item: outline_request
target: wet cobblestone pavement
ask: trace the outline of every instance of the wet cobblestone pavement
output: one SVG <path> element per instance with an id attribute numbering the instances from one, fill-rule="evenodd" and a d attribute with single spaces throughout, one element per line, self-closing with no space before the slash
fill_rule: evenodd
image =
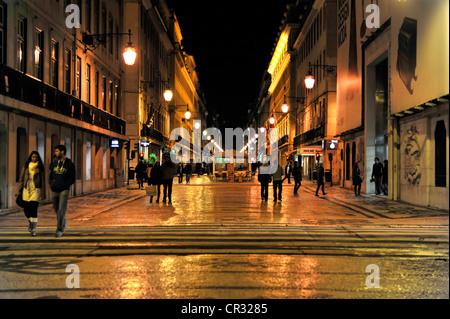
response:
<path id="1" fill-rule="evenodd" d="M 193 177 L 190 185 L 174 185 L 173 205 L 149 203 L 149 197 L 135 185 L 70 199 L 68 207 L 68 228 L 63 238 L 55 238 L 55 215 L 50 204 L 39 207 L 38 237 L 32 238 L 26 231 L 26 222 L 21 211 L 0 212 L 0 298 L 211 298 L 273 298 L 277 299 L 318 298 L 448 298 L 448 212 L 389 200 L 385 197 L 368 195 L 356 198 L 351 191 L 336 187 L 328 188 L 326 196 L 315 197 L 315 184 L 304 182 L 297 197 L 293 195 L 293 185 L 283 184 L 283 202 L 273 203 L 271 187 L 268 202 L 261 201 L 259 185 L 255 183 L 212 183 L 205 177 Z M 68 275 L 65 271 L 68 264 L 76 264 L 80 269 L 82 286 L 78 289 L 67 289 L 65 282 Z M 366 288 L 366 265 L 375 264 L 380 268 L 380 289 Z"/>

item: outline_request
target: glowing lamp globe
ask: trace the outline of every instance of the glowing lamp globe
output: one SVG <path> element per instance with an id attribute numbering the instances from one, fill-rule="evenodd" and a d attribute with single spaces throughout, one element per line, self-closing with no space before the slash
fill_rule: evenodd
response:
<path id="1" fill-rule="evenodd" d="M 136 49 L 129 43 L 129 44 L 125 49 L 123 53 L 124 60 L 126 65 L 131 66 L 133 66 L 135 63 L 137 55 Z"/>
<path id="2" fill-rule="evenodd" d="M 312 74 L 308 74 L 305 78 L 305 85 L 307 89 L 312 89 L 314 87 L 315 81 L 315 80 Z"/>
<path id="3" fill-rule="evenodd" d="M 172 100 L 173 96 L 173 92 L 170 90 L 166 90 L 163 95 L 164 95 L 164 97 L 165 101 L 170 102 Z"/>

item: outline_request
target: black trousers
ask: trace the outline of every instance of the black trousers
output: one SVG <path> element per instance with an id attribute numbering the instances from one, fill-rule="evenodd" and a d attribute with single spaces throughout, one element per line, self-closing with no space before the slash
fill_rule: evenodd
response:
<path id="1" fill-rule="evenodd" d="M 375 177 L 376 195 L 377 193 L 377 195 L 381 194 L 381 184 L 382 178 L 380 175 L 379 177 Z"/>
<path id="2" fill-rule="evenodd" d="M 26 218 L 37 218 L 38 216 L 38 210 L 39 202 L 35 201 L 33 201 L 27 202 L 25 201 L 24 213 L 25 213 Z"/>
<path id="3" fill-rule="evenodd" d="M 156 185 L 157 189 L 157 194 L 156 198 L 157 196 L 157 201 L 159 202 L 161 191 L 161 184 L 158 184 Z M 151 196 L 151 201 L 153 198 L 153 196 Z M 150 184 L 149 185 L 150 187 Z"/>
<path id="4" fill-rule="evenodd" d="M 165 202 L 167 197 L 169 198 L 169 201 L 171 201 L 172 192 L 173 180 L 174 179 L 169 179 L 171 180 L 164 180 L 163 183 L 163 188 L 164 186 L 163 193 L 163 202 Z"/>
<path id="5" fill-rule="evenodd" d="M 283 181 L 273 181 L 273 189 L 274 201 L 278 200 L 282 200 L 282 185 Z M 277 194 L 277 188 L 278 190 L 278 197 Z"/>
<path id="6" fill-rule="evenodd" d="M 268 196 L 269 182 L 261 182 L 261 198 L 265 200 L 266 201 L 268 200 Z"/>
<path id="7" fill-rule="evenodd" d="M 325 184 L 323 178 L 322 180 L 318 180 L 318 183 L 316 191 L 316 195 L 318 195 L 318 193 L 321 186 L 322 188 L 322 192 L 325 196 L 325 192 L 324 188 Z"/>
<path id="8" fill-rule="evenodd" d="M 183 180 L 183 176 L 181 173 L 178 178 L 178 183 L 181 184 L 182 184 Z"/>
<path id="9" fill-rule="evenodd" d="M 297 194 L 299 187 L 300 189 L 301 184 L 301 180 L 298 180 L 294 179 L 295 184 L 294 187 L 294 194 Z"/>
<path id="10" fill-rule="evenodd" d="M 361 188 L 361 184 L 356 184 L 358 185 L 354 185 L 355 196 L 356 195 L 360 195 Z"/>

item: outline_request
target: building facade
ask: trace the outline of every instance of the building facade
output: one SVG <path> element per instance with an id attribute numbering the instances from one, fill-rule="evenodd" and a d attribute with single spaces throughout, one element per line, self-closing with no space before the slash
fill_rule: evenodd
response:
<path id="1" fill-rule="evenodd" d="M 31 151 L 37 150 L 44 162 L 44 166 L 48 168 L 53 157 L 54 147 L 61 144 L 66 146 L 68 156 L 76 165 L 77 181 L 72 190 L 73 196 L 123 185 L 124 160 L 121 148 L 111 148 L 110 141 L 115 138 L 120 143 L 127 139 L 122 100 L 122 70 L 126 67 L 122 61 L 122 44 L 119 37 L 105 37 L 94 46 L 87 46 L 83 41 L 83 34 L 105 34 L 119 33 L 123 28 L 121 14 L 123 7 L 121 1 L 108 1 L 90 0 L 75 2 L 80 10 L 66 12 L 69 1 L 18 1 L 1 0 L 0 6 L 0 209 L 9 208 L 15 205 L 15 193 L 20 171 Z M 76 21 L 80 22 L 79 27 L 72 27 Z M 48 187 L 46 197 L 50 198 Z M 70 17 L 75 11 L 75 19 Z"/>
<path id="2" fill-rule="evenodd" d="M 376 192 L 374 183 L 370 182 L 375 157 L 386 163 L 387 193 L 389 198 L 448 210 L 449 204 L 449 170 L 448 105 L 449 83 L 448 63 L 449 49 L 448 27 L 449 23 L 449 1 L 381 1 L 377 3 L 379 10 L 366 10 L 368 3 L 352 0 L 338 1 L 338 35 L 337 132 L 342 141 L 342 186 L 351 187 L 351 169 L 355 162 L 359 161 L 364 175 L 363 192 L 371 194 Z M 373 25 L 373 16 L 379 17 L 379 25 Z"/>
<path id="3" fill-rule="evenodd" d="M 124 25 L 136 31 L 137 46 L 139 47 L 137 60 L 134 66 L 127 69 L 124 74 L 125 84 L 124 83 L 125 115 L 127 126 L 127 132 L 130 142 L 131 153 L 144 154 L 144 159 L 148 159 L 153 153 L 160 161 L 163 153 L 167 151 L 177 142 L 170 137 L 173 128 L 183 127 L 192 132 L 194 119 L 202 120 L 201 129 L 206 126 L 206 103 L 200 85 L 197 73 L 194 58 L 186 53 L 181 45 L 182 37 L 181 30 L 175 15 L 164 0 L 142 1 L 134 1 L 124 0 Z M 131 156 L 128 165 L 132 168 L 136 166 L 138 161 L 138 156 Z M 172 98 L 167 101 L 164 92 L 169 89 L 172 93 Z M 185 113 L 190 110 L 192 117 L 187 120 Z"/>
<path id="4" fill-rule="evenodd" d="M 339 177 L 338 140 L 336 136 L 336 24 L 336 0 L 324 0 L 322 1 L 315 1 L 295 42 L 294 47 L 296 54 L 296 72 L 295 95 L 299 103 L 296 116 L 296 133 L 294 141 L 294 151 L 299 150 L 302 160 L 303 174 L 304 178 L 312 179 L 318 162 L 323 163 L 328 182 L 339 184 Z M 308 89 L 305 85 L 305 77 L 309 74 L 313 74 L 315 81 L 314 88 Z"/>

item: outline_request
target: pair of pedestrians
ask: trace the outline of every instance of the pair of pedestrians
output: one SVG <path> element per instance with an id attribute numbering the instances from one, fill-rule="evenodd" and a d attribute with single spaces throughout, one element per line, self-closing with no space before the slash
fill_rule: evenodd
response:
<path id="1" fill-rule="evenodd" d="M 25 163 L 21 171 L 18 188 L 16 194 L 22 201 L 21 205 L 24 209 L 25 215 L 29 223 L 28 230 L 32 236 L 36 236 L 36 229 L 38 221 L 38 212 L 39 200 L 45 199 L 45 171 L 42 159 L 37 151 L 33 151 Z M 49 183 L 52 193 L 52 201 L 53 207 L 57 216 L 57 224 L 56 237 L 62 237 L 67 226 L 65 215 L 66 213 L 70 187 L 75 183 L 76 177 L 75 167 L 71 160 L 66 157 L 66 148 L 63 144 L 55 147 L 54 159 L 50 165 Z"/>
<path id="2" fill-rule="evenodd" d="M 163 157 L 163 163 L 161 166 L 158 161 L 150 170 L 149 174 L 148 185 L 152 185 L 156 186 L 157 190 L 157 195 L 156 203 L 160 203 L 159 202 L 161 191 L 161 185 L 163 185 L 163 199 L 162 203 L 166 203 L 168 197 L 168 204 L 172 204 L 172 194 L 173 180 L 175 173 L 175 164 L 171 160 L 169 155 L 165 154 Z M 152 203 L 154 196 L 150 196 L 150 203 Z"/>
<path id="3" fill-rule="evenodd" d="M 268 199 L 268 193 L 269 183 L 273 181 L 273 190 L 274 202 L 282 201 L 282 184 L 287 177 L 283 178 L 285 172 L 279 164 L 276 171 L 276 172 L 270 175 L 268 174 L 261 174 L 261 166 L 259 166 L 258 179 L 261 185 L 261 199 L 267 201 Z M 292 170 L 295 183 L 294 190 L 294 195 L 298 195 L 298 190 L 301 185 L 301 170 L 298 166 L 298 162 L 295 162 L 293 170 Z M 265 167 L 263 168 L 268 169 L 269 164 L 263 166 Z M 290 169 L 288 172 L 290 173 Z"/>

